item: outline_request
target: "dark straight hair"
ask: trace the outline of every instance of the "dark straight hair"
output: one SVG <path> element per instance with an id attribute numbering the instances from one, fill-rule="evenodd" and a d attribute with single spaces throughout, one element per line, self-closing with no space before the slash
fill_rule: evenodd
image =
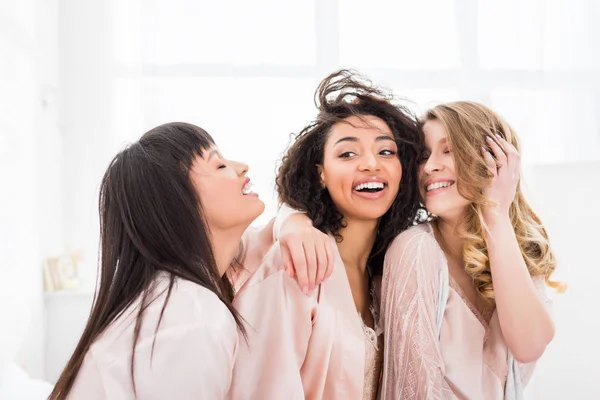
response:
<path id="1" fill-rule="evenodd" d="M 200 198 L 188 175 L 195 158 L 214 145 L 212 137 L 203 129 L 187 123 L 169 123 L 155 128 L 143 135 L 140 140 L 118 153 L 111 162 L 102 180 L 99 199 L 100 229 L 100 246 L 99 279 L 90 316 L 81 338 L 48 399 L 66 399 L 90 347 L 109 325 L 139 298 L 134 332 L 133 351 L 131 357 L 131 377 L 135 392 L 134 369 L 135 349 L 139 334 L 144 311 L 153 300 L 157 274 L 164 271 L 169 278 L 166 296 L 156 329 L 158 329 L 176 278 L 187 280 L 202 286 L 215 293 L 231 312 L 241 332 L 245 333 L 241 319 L 232 306 L 233 288 L 227 277 L 219 274 L 210 240 L 209 230 L 203 213 Z"/>

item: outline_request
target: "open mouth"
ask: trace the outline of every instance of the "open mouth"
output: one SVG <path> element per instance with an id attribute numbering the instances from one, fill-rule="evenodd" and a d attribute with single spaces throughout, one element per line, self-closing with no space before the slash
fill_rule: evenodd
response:
<path id="1" fill-rule="evenodd" d="M 252 186 L 253 186 L 250 180 L 248 178 L 245 184 L 242 188 L 242 194 L 245 195 L 254 194 L 252 191 Z"/>
<path id="2" fill-rule="evenodd" d="M 386 183 L 380 182 L 369 182 L 365 183 L 362 183 L 357 185 L 352 189 L 358 192 L 365 193 L 376 193 L 382 191 L 387 185 Z"/>
<path id="3" fill-rule="evenodd" d="M 440 181 L 442 182 L 437 182 L 430 184 L 426 186 L 426 192 L 432 192 L 438 190 L 444 189 L 454 185 L 455 181 Z"/>

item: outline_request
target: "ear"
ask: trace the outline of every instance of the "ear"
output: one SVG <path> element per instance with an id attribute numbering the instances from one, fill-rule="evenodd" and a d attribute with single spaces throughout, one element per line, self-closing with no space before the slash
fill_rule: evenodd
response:
<path id="1" fill-rule="evenodd" d="M 324 175 L 323 166 L 318 164 L 316 166 L 319 174 L 321 187 L 324 189 L 326 188 L 326 182 L 324 178 Z"/>

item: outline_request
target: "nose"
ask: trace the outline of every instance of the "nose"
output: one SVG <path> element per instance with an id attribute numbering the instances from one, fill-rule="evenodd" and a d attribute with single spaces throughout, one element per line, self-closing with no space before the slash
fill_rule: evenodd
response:
<path id="1" fill-rule="evenodd" d="M 424 171 L 428 174 L 430 174 L 434 172 L 438 172 L 443 170 L 443 164 L 436 159 L 438 158 L 434 155 L 430 155 L 426 161 L 424 165 Z"/>
<path id="2" fill-rule="evenodd" d="M 238 176 L 242 176 L 246 174 L 247 173 L 249 169 L 248 165 L 242 162 L 235 161 L 231 161 L 232 164 L 234 169 L 238 175 Z"/>
<path id="3" fill-rule="evenodd" d="M 379 161 L 376 155 L 372 153 L 368 153 L 361 157 L 361 158 L 359 166 L 359 170 L 364 171 L 378 171 L 380 170 L 380 166 Z"/>

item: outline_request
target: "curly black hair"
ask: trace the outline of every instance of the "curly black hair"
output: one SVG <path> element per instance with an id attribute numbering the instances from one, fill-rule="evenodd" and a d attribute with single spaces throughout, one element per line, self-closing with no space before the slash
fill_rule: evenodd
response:
<path id="1" fill-rule="evenodd" d="M 325 143 L 333 126 L 351 116 L 374 116 L 380 118 L 387 124 L 394 136 L 398 149 L 398 154 L 402 167 L 402 177 L 401 188 L 393 204 L 380 221 L 374 246 L 369 257 L 368 268 L 371 276 L 381 275 L 386 248 L 396 236 L 416 222 L 420 215 L 421 205 L 418 187 L 418 166 L 424 150 L 424 143 L 422 131 L 417 119 L 406 107 L 393 103 L 394 97 L 383 89 L 376 87 L 368 80 L 353 70 L 340 70 L 331 74 L 321 82 L 315 93 L 315 104 L 319 112 L 316 119 L 295 136 L 295 140 L 284 156 L 276 178 L 276 188 L 280 202 L 285 203 L 298 210 L 305 211 L 315 227 L 325 233 L 331 233 L 339 241 L 343 240 L 340 232 L 345 226 L 343 216 L 334 204 L 327 189 L 322 187 L 317 165 L 323 165 Z"/>

